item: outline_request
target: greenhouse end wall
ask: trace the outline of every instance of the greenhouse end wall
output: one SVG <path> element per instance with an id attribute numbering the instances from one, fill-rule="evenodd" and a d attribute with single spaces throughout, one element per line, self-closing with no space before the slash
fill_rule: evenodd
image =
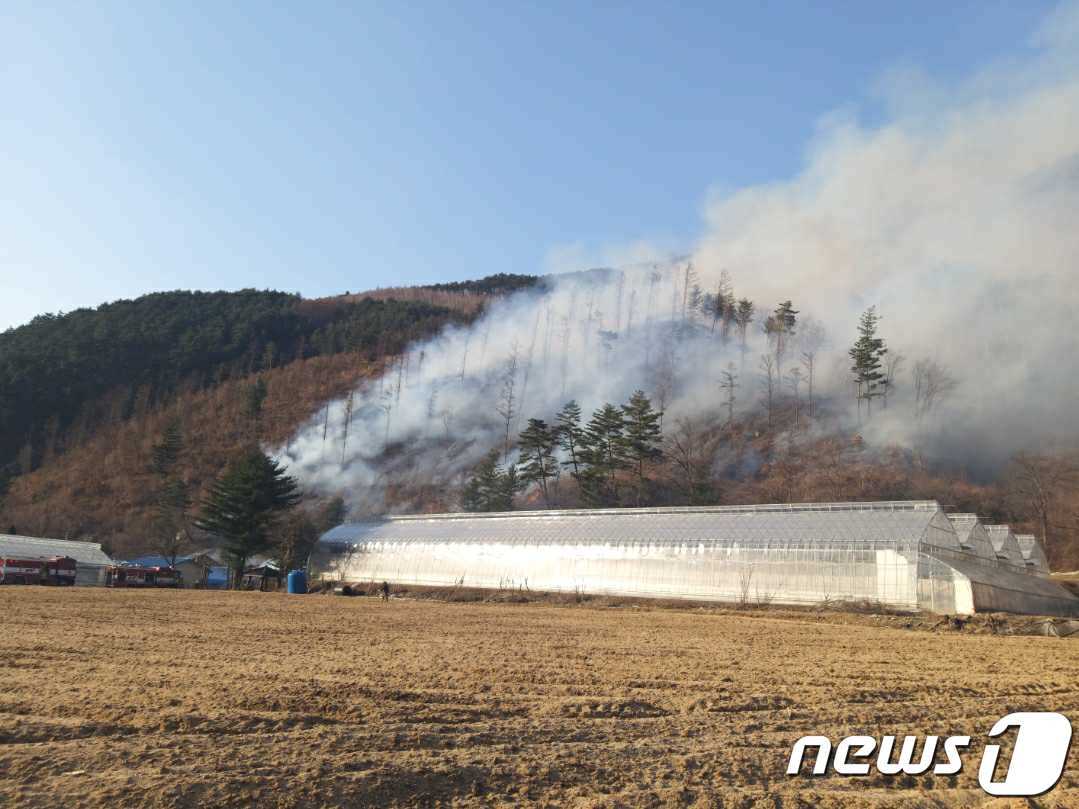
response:
<path id="1" fill-rule="evenodd" d="M 310 560 L 312 578 L 328 581 L 387 581 L 405 585 L 460 586 L 755 603 L 810 605 L 841 601 L 869 602 L 894 609 L 960 614 L 991 608 L 1070 615 L 1079 602 L 1056 585 L 1027 573 L 990 576 L 983 570 L 996 570 L 994 561 L 978 560 L 961 549 L 950 521 L 933 501 L 903 503 L 527 512 L 487 515 L 439 515 L 391 518 L 339 526 L 321 537 Z M 1025 609 L 1024 593 L 1034 597 L 1030 604 L 1054 610 Z"/>

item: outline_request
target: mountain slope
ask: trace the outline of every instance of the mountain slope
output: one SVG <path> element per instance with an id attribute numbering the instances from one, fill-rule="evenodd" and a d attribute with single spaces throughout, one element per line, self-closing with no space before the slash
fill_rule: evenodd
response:
<path id="1" fill-rule="evenodd" d="M 0 470 L 26 473 L 106 424 L 129 419 L 137 411 L 162 405 L 183 391 L 208 389 L 221 382 L 307 358 L 356 351 L 372 359 L 397 352 L 411 340 L 431 335 L 449 323 L 465 322 L 483 308 L 484 295 L 440 290 L 441 300 L 468 304 L 454 307 L 430 303 L 435 292 L 418 290 L 408 301 L 393 297 L 352 299 L 346 297 L 308 301 L 281 292 L 245 290 L 238 292 L 160 292 L 65 314 L 39 316 L 28 324 L 0 333 Z"/>

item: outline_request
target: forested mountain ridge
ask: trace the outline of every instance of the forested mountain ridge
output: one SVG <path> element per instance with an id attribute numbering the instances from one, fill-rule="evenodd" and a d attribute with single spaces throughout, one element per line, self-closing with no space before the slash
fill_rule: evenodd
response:
<path id="1" fill-rule="evenodd" d="M 424 300 L 422 291 L 412 299 L 382 298 L 304 300 L 293 294 L 248 289 L 237 292 L 162 292 L 62 314 L 41 315 L 25 325 L 0 333 L 0 468 L 8 474 L 29 472 L 67 447 L 77 444 L 103 424 L 129 419 L 136 410 L 165 404 L 183 390 L 203 390 L 225 381 L 311 357 L 353 352 L 372 359 L 399 352 L 410 340 L 429 336 L 448 324 L 468 320 L 482 304 L 482 297 L 472 294 L 472 314 Z M 514 287 L 527 283 L 527 276 L 514 276 Z M 497 279 L 489 287 L 500 289 Z"/>
<path id="2" fill-rule="evenodd" d="M 173 419 L 182 425 L 186 441 L 180 470 L 195 499 L 234 451 L 252 437 L 248 398 L 257 385 L 263 398 L 257 431 L 260 441 L 283 441 L 327 400 L 343 395 L 363 377 L 379 373 L 385 359 L 398 355 L 407 345 L 479 316 L 491 298 L 538 283 L 535 276 L 500 274 L 457 284 L 390 289 L 316 299 L 276 291 L 247 289 L 235 292 L 165 291 L 66 313 L 40 315 L 25 325 L 0 332 L 0 510 L 6 530 L 65 537 L 98 537 L 121 549 L 144 549 L 153 524 L 153 483 L 149 468 L 152 445 Z"/>
<path id="3" fill-rule="evenodd" d="M 209 486 L 231 458 L 254 441 L 274 451 L 304 448 L 318 461 L 304 487 L 313 499 L 371 491 L 374 511 L 417 511 L 554 506 L 731 504 L 820 500 L 928 499 L 1032 532 L 1053 534 L 1050 555 L 1058 569 L 1079 568 L 1079 504 L 1070 492 L 1071 467 L 1053 457 L 1027 457 L 1000 481 L 968 482 L 959 469 L 930 464 L 907 446 L 866 445 L 856 428 L 837 428 L 829 400 L 811 387 L 750 391 L 735 410 L 736 370 L 752 385 L 752 370 L 734 369 L 714 380 L 694 418 L 663 417 L 673 381 L 663 373 L 674 354 L 656 349 L 652 378 L 640 377 L 649 392 L 577 417 L 581 455 L 566 454 L 567 424 L 525 402 L 529 366 L 536 372 L 567 338 L 566 320 L 548 315 L 555 280 L 502 275 L 456 285 L 383 289 L 312 300 L 279 292 L 159 293 L 64 315 L 44 316 L 0 335 L 0 409 L 10 486 L 0 492 L 0 531 L 103 541 L 121 557 L 156 550 L 170 537 L 159 525 L 162 481 L 152 467 L 155 449 L 171 430 L 181 439 L 174 475 L 187 495 L 187 518 L 197 513 Z M 753 302 L 697 292 L 686 270 L 683 294 L 674 297 L 674 326 L 650 329 L 657 346 L 691 338 L 739 347 L 741 312 L 753 310 Z M 602 328 L 587 284 L 608 285 L 615 295 L 606 317 L 618 312 L 622 281 L 617 271 L 582 272 L 578 313 L 607 347 L 614 337 Z M 474 379 L 486 398 L 478 404 L 497 414 L 497 442 L 470 428 L 476 402 L 469 400 L 452 416 L 438 410 L 447 392 Z M 479 316 L 504 310 L 501 318 L 520 319 L 527 338 L 509 348 L 512 362 L 483 368 L 475 364 L 507 339 L 487 339 L 492 319 Z M 788 300 L 758 324 L 772 351 L 781 351 L 778 328 L 797 314 Z M 432 458 L 457 458 L 472 450 L 494 453 L 470 475 L 448 474 Z M 857 372 L 868 379 L 875 366 L 862 355 L 881 341 L 862 336 L 851 351 Z M 539 284 L 544 297 L 525 296 L 488 309 L 491 298 Z M 358 451 L 377 475 L 365 484 L 349 479 L 364 463 L 350 459 Z M 447 388 L 423 388 L 426 368 L 448 375 Z M 563 373 L 581 358 L 564 350 L 551 373 Z M 600 428 L 614 450 L 599 453 L 588 437 Z M 439 358 L 446 342 L 463 338 L 463 354 Z M 1042 504 L 1030 494 L 1048 480 L 1054 496 Z M 401 395 L 416 397 L 422 391 L 422 408 L 403 409 Z M 634 296 L 626 293 L 625 330 L 634 316 Z M 425 340 L 455 324 L 474 328 L 452 330 L 434 344 Z M 535 337 L 541 324 L 554 327 L 551 342 Z M 411 434 L 404 418 L 412 412 L 423 423 Z M 643 304 L 635 315 L 643 333 L 649 333 Z M 804 339 L 812 335 L 812 323 L 798 324 Z M 358 429 L 374 419 L 375 432 Z M 773 380 L 769 363 L 761 379 Z"/>

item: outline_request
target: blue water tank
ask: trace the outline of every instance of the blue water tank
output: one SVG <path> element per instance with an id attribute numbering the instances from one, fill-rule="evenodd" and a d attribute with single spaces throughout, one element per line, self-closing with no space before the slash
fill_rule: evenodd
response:
<path id="1" fill-rule="evenodd" d="M 290 594 L 306 594 L 307 590 L 306 575 L 305 570 L 293 570 L 288 573 L 287 580 L 287 592 Z"/>

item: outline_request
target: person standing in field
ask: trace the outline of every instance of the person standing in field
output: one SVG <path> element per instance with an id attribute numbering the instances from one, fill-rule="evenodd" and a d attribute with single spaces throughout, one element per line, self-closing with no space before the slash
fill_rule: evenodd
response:
<path id="1" fill-rule="evenodd" d="M 389 582 L 385 581 L 381 584 L 380 591 L 380 596 L 383 601 L 388 601 L 390 596 L 390 587 Z"/>

